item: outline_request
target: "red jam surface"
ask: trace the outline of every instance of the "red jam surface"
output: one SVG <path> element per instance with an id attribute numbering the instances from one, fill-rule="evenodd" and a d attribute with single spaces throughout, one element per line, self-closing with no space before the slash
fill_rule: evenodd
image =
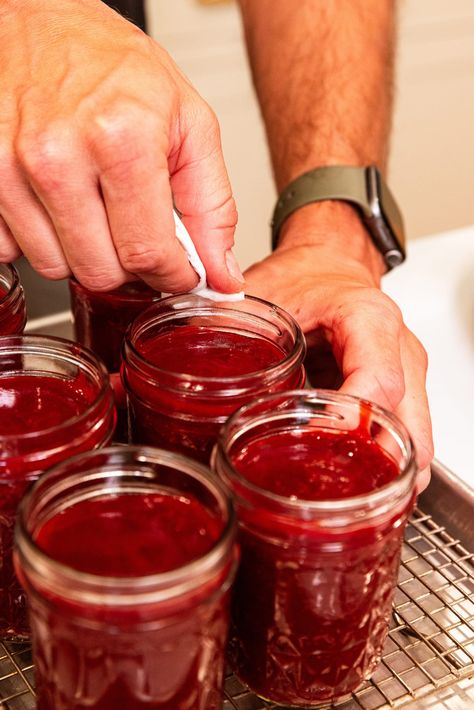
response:
<path id="1" fill-rule="evenodd" d="M 36 677 L 39 710 L 49 710 L 56 707 L 72 710 L 91 708 L 95 710 L 218 710 L 228 621 L 228 595 L 217 594 L 218 583 L 210 589 L 199 590 L 177 609 L 169 606 L 165 612 L 159 603 L 145 605 L 143 612 L 136 601 L 129 613 L 116 610 L 112 598 L 106 608 L 75 605 L 73 612 L 63 598 L 51 598 L 46 605 L 32 597 L 32 628 L 34 632 Z M 78 570 L 94 574 L 130 577 L 166 572 L 196 560 L 213 548 L 222 531 L 222 525 L 194 498 L 181 494 L 122 494 L 80 501 L 54 516 L 41 527 L 36 537 L 37 545 L 54 559 Z"/>
<path id="2" fill-rule="evenodd" d="M 8 298 L 9 291 L 0 283 L 0 336 L 7 335 L 22 334 L 26 323 L 26 308 L 22 289 L 18 291 L 18 296 L 12 300 Z"/>
<path id="3" fill-rule="evenodd" d="M 207 378 L 233 378 L 263 370 L 276 364 L 284 358 L 284 353 L 274 342 L 231 331 L 209 329 L 196 326 L 182 326 L 162 333 L 139 345 L 138 352 L 150 363 L 163 370 Z"/>
<path id="4" fill-rule="evenodd" d="M 273 381 L 271 388 L 265 384 L 265 374 L 285 359 L 285 353 L 277 344 L 261 337 L 228 330 L 189 325 L 172 328 L 138 343 L 135 347 L 144 360 L 159 370 L 148 370 L 145 366 L 140 373 L 124 365 L 123 373 L 128 393 L 132 439 L 133 443 L 151 444 L 183 453 L 207 463 L 221 426 L 227 417 L 243 404 L 270 391 L 286 390 L 304 384 L 304 374 L 301 368 Z M 175 383 L 170 383 L 169 372 L 195 377 L 194 382 L 183 377 L 178 390 Z M 254 378 L 250 386 L 236 379 L 246 376 Z M 223 382 L 211 386 L 205 382 L 209 377 Z M 254 377 L 262 372 L 262 377 Z"/>
<path id="5" fill-rule="evenodd" d="M 235 469 L 244 472 L 246 479 L 263 489 L 287 498 L 315 501 L 342 499 L 367 493 L 383 486 L 396 478 L 399 472 L 397 466 L 371 437 L 359 430 L 348 432 L 305 431 L 296 429 L 263 439 L 253 440 L 232 459 Z"/>
<path id="6" fill-rule="evenodd" d="M 272 516 L 256 499 L 248 512 L 241 510 L 240 538 L 242 557 L 234 592 L 230 652 L 234 670 L 256 693 L 277 703 L 305 706 L 314 703 L 333 700 L 353 691 L 372 671 L 379 659 L 388 628 L 393 590 L 397 578 L 402 537 L 407 511 L 371 524 L 352 519 L 352 525 L 339 529 L 287 518 Z M 235 468 L 249 481 L 267 490 L 293 500 L 323 501 L 338 500 L 369 492 L 398 477 L 397 465 L 363 432 L 302 431 L 284 431 L 250 443 L 240 452 L 231 453 Z"/>
<path id="7" fill-rule="evenodd" d="M 74 379 L 25 373 L 0 374 L 0 500 L 0 635 L 21 635 L 28 632 L 23 592 L 19 586 L 14 573 L 12 559 L 13 531 L 17 507 L 26 488 L 41 472 L 71 455 L 92 449 L 109 441 L 113 426 L 114 417 L 110 397 L 104 397 L 97 409 L 91 410 L 97 396 L 97 390 L 82 372 Z M 80 417 L 88 410 L 92 411 L 90 417 Z"/>
<path id="8" fill-rule="evenodd" d="M 219 537 L 220 526 L 202 505 L 193 498 L 161 494 L 143 495 L 129 495 L 111 496 L 83 501 L 64 510 L 43 525 L 36 538 L 37 545 L 55 560 L 80 571 L 103 576 L 132 577 L 161 573 L 178 568 L 207 553 Z"/>
<path id="9" fill-rule="evenodd" d="M 86 410 L 93 401 L 94 393 L 88 388 L 86 379 L 82 382 L 51 376 L 41 376 L 29 374 L 0 375 L 0 436 L 15 436 L 56 427 L 68 419 L 76 417 Z"/>

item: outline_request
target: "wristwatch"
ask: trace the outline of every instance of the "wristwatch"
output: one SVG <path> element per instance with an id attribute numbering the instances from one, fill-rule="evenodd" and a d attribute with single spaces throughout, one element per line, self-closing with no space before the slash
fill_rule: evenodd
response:
<path id="1" fill-rule="evenodd" d="M 280 196 L 275 207 L 271 223 L 272 235 L 272 249 L 276 248 L 281 227 L 286 219 L 299 208 L 314 202 L 330 200 L 340 200 L 349 202 L 359 210 L 363 221 L 373 242 L 382 255 L 388 271 L 405 261 L 405 236 L 402 216 L 393 196 L 376 166 L 372 165 L 367 167 L 347 166 L 330 166 L 320 167 L 303 174 L 290 183 Z"/>

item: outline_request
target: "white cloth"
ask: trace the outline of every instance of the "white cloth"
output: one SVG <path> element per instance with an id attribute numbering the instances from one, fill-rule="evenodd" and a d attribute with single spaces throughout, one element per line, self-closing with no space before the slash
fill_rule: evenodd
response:
<path id="1" fill-rule="evenodd" d="M 236 293 L 220 293 L 211 288 L 207 284 L 207 276 L 205 268 L 199 256 L 192 240 L 178 214 L 174 210 L 174 215 L 176 234 L 178 240 L 186 251 L 189 261 L 199 278 L 199 282 L 196 287 L 191 290 L 191 292 L 202 297 L 216 301 L 238 301 L 243 300 L 245 295 L 243 291 Z"/>

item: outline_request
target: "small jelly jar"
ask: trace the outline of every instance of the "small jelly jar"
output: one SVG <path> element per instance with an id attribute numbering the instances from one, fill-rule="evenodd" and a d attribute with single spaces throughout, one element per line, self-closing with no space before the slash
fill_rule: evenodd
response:
<path id="1" fill-rule="evenodd" d="M 305 349 L 304 335 L 292 317 L 275 305 L 250 296 L 237 303 L 216 303 L 192 294 L 163 298 L 134 320 L 124 339 L 122 377 L 128 400 L 130 435 L 132 443 L 150 444 L 187 454 L 205 463 L 209 461 L 210 454 L 220 428 L 230 414 L 246 402 L 264 394 L 303 386 L 305 378 L 303 363 Z"/>
<path id="2" fill-rule="evenodd" d="M 74 336 L 78 342 L 88 347 L 101 357 L 110 373 L 118 372 L 120 368 L 120 358 L 122 342 L 127 328 L 136 316 L 159 298 L 160 294 L 141 281 L 127 283 L 111 292 L 95 292 L 87 289 L 72 277 L 69 281 L 70 298 L 73 317 Z"/>
<path id="3" fill-rule="evenodd" d="M 47 468 L 71 455 L 105 445 L 110 441 L 115 424 L 115 413 L 112 393 L 107 372 L 100 360 L 89 350 L 69 341 L 51 337 L 27 335 L 23 336 L 5 336 L 0 339 L 0 636 L 24 635 L 28 633 L 23 592 L 16 581 L 12 564 L 13 527 L 18 504 L 27 486 Z"/>
<path id="4" fill-rule="evenodd" d="M 5 335 L 21 334 L 26 324 L 26 309 L 23 289 L 20 283 L 18 272 L 12 264 L 0 264 L 0 336 Z"/>
<path id="5" fill-rule="evenodd" d="M 105 710 L 218 710 L 221 706 L 221 691 L 229 617 L 229 597 L 238 559 L 235 516 L 229 490 L 202 465 L 173 453 L 151 448 L 115 447 L 76 457 L 52 469 L 39 479 L 21 503 L 16 531 L 16 571 L 27 593 L 32 633 L 38 710 L 56 708 Z"/>
<path id="6" fill-rule="evenodd" d="M 261 399 L 238 410 L 224 426 L 213 454 L 213 468 L 235 493 L 242 559 L 234 588 L 229 658 L 236 673 L 256 694 L 277 704 L 306 707 L 334 701 L 350 693 L 371 675 L 380 658 L 389 625 L 393 592 L 397 579 L 404 526 L 413 504 L 416 469 L 413 445 L 403 425 L 389 413 L 371 403 L 330 391 L 303 390 Z"/>
<path id="7" fill-rule="evenodd" d="M 134 318 L 159 298 L 160 294 L 142 281 L 131 282 L 109 292 L 95 292 L 86 288 L 72 277 L 69 281 L 70 300 L 73 319 L 74 336 L 77 341 L 93 350 L 104 362 L 110 374 L 114 393 L 118 417 L 114 440 L 118 442 L 128 442 L 128 433 L 126 398 L 119 375 L 122 342 L 127 328 Z"/>

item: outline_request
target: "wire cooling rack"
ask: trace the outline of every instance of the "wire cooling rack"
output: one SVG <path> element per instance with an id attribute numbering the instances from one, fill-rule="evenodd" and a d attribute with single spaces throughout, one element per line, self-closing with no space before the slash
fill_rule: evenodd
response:
<path id="1" fill-rule="evenodd" d="M 349 697 L 332 706 L 342 710 L 387 710 L 391 708 L 407 707 L 428 710 L 468 710 L 474 708 L 474 557 L 443 526 L 417 508 L 414 512 L 406 529 L 398 586 L 395 593 L 393 618 L 382 659 L 372 677 Z M 29 645 L 6 643 L 0 644 L 0 710 L 31 710 L 35 709 L 33 666 Z M 226 677 L 222 710 L 266 710 L 279 707 L 258 698 L 247 690 L 233 674 Z"/>

